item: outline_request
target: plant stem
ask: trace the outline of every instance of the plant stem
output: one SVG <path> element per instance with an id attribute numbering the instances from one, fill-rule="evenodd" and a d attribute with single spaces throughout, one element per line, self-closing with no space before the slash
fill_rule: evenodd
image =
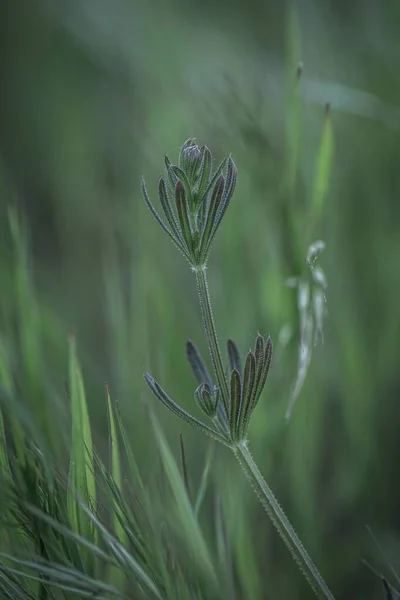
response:
<path id="1" fill-rule="evenodd" d="M 229 389 L 223 366 L 213 315 L 208 287 L 206 272 L 206 267 L 204 266 L 196 270 L 196 277 L 200 304 L 204 326 L 209 347 L 210 354 L 223 403 L 227 415 L 229 415 L 228 409 L 229 405 Z"/>
<path id="2" fill-rule="evenodd" d="M 290 552 L 318 598 L 322 599 L 335 600 L 328 587 L 303 545 L 279 504 L 272 491 L 264 479 L 255 463 L 245 442 L 235 447 L 233 450 L 247 477 L 267 512 L 273 524 L 282 538 Z"/>
<path id="3" fill-rule="evenodd" d="M 304 547 L 268 485 L 262 476 L 249 451 L 245 441 L 233 447 L 233 451 L 271 520 L 317 597 L 321 599 L 334 600 L 333 596 L 324 580 Z M 204 326 L 214 369 L 226 413 L 228 416 L 229 398 L 229 389 L 223 366 L 212 310 L 208 286 L 205 266 L 196 270 L 196 277 L 199 297 Z"/>

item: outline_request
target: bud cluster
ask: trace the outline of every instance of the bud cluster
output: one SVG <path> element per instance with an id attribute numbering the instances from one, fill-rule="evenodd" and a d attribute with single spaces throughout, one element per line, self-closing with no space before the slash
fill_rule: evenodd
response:
<path id="1" fill-rule="evenodd" d="M 231 157 L 224 159 L 213 173 L 212 168 L 212 156 L 210 151 L 206 146 L 198 147 L 192 138 L 183 145 L 179 155 L 179 164 L 175 165 L 165 156 L 166 176 L 160 178 L 158 186 L 159 201 L 165 217 L 165 221 L 159 216 L 149 198 L 144 180 L 142 180 L 142 193 L 148 206 L 160 225 L 187 259 L 194 269 L 203 268 L 207 262 L 213 240 L 232 197 L 235 188 L 237 176 L 237 169 Z"/>

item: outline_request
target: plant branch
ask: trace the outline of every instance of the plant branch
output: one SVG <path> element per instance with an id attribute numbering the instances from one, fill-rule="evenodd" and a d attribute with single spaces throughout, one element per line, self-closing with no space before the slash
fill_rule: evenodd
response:
<path id="1" fill-rule="evenodd" d="M 228 409 L 229 403 L 229 389 L 223 366 L 213 315 L 208 287 L 206 271 L 206 266 L 196 269 L 196 276 L 200 305 L 210 354 L 224 407 L 227 415 L 229 415 Z"/>
<path id="2" fill-rule="evenodd" d="M 242 443 L 234 448 L 234 452 L 247 478 L 251 484 L 274 525 L 317 597 L 321 599 L 334 600 L 333 596 L 324 580 L 303 545 L 282 509 L 279 504 L 272 491 L 262 476 L 250 453 L 246 443 Z"/>

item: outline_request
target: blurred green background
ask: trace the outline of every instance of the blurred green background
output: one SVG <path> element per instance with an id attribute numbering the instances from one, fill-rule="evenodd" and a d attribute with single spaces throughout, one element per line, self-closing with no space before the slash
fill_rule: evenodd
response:
<path id="1" fill-rule="evenodd" d="M 389 575 L 388 560 L 383 560 L 365 527 L 369 524 L 394 567 L 400 569 L 400 491 L 398 461 L 399 412 L 400 258 L 400 9 L 397 2 L 300 0 L 293 7 L 283 2 L 193 1 L 97 0 L 44 1 L 2 0 L 0 11 L 1 79 L 0 138 L 0 267 L 2 335 L 11 343 L 17 300 L 13 283 L 14 261 L 7 214 L 8 206 L 17 206 L 24 220 L 30 251 L 30 264 L 41 316 L 46 375 L 60 393 L 61 405 L 68 407 L 62 392 L 67 375 L 67 335 L 73 332 L 77 339 L 97 445 L 102 449 L 108 436 L 104 386 L 106 380 L 122 409 L 142 471 L 151 478 L 158 468 L 157 454 L 143 400 L 156 401 L 145 387 L 142 372 L 148 369 L 178 402 L 193 408 L 194 382 L 184 356 L 185 341 L 190 338 L 206 351 L 194 279 L 185 263 L 151 217 L 140 195 L 140 177 L 144 174 L 153 200 L 165 153 L 175 161 L 180 145 L 190 136 L 207 145 L 218 159 L 231 153 L 239 169 L 237 190 L 212 252 L 208 276 L 221 343 L 232 337 L 245 353 L 258 333 L 271 334 L 276 350 L 271 377 L 251 427 L 250 442 L 258 465 L 338 598 L 382 598 L 381 581 L 361 562 L 367 558 L 379 571 Z M 238 584 L 237 598 L 308 598 L 310 593 L 228 452 L 217 447 L 211 474 L 220 491 L 238 582 L 245 571 L 247 590 Z M 328 279 L 328 314 L 324 323 L 324 342 L 314 349 L 311 367 L 288 424 L 284 417 L 296 376 L 299 330 L 296 292 L 285 285 L 287 277 L 301 275 L 308 245 L 319 237 L 328 244 L 320 260 Z M 311 196 L 326 103 L 330 102 L 334 141 L 333 168 L 321 218 L 315 228 L 296 227 L 296 220 Z M 180 430 L 183 434 L 191 480 L 197 483 L 205 460 L 207 441 L 156 405 L 164 430 L 178 457 Z M 298 62 L 302 63 L 301 122 L 297 120 L 294 87 Z M 212 532 L 212 499 L 203 523 Z M 290 327 L 292 336 L 285 345 L 281 334 Z M 64 427 L 61 417 L 52 423 L 55 431 Z"/>

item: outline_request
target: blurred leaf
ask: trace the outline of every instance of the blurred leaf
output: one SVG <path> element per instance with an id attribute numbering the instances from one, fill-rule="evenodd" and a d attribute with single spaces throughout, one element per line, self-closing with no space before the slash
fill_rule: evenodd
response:
<path id="1" fill-rule="evenodd" d="M 209 480 L 209 476 L 211 464 L 213 459 L 214 451 L 214 445 L 211 441 L 208 448 L 204 467 L 195 503 L 194 512 L 195 516 L 198 518 L 199 512 L 203 503 L 205 496 Z"/>
<path id="2" fill-rule="evenodd" d="M 285 114 L 286 134 L 286 171 L 284 183 L 285 189 L 288 189 L 292 200 L 294 199 L 300 166 L 303 139 L 303 111 L 301 94 L 302 66 L 300 29 L 297 14 L 295 9 L 292 5 L 288 11 L 287 15 L 286 32 L 286 66 L 287 88 L 287 101 Z"/>
<path id="3" fill-rule="evenodd" d="M 68 509 L 70 521 L 74 531 L 94 541 L 96 540 L 95 532 L 92 523 L 80 509 L 76 498 L 80 498 L 89 506 L 96 507 L 96 485 L 95 481 L 93 449 L 91 429 L 82 375 L 76 354 L 76 346 L 75 341 L 71 336 L 69 351 L 69 379 L 71 406 L 72 428 L 69 479 Z"/>
<path id="4" fill-rule="evenodd" d="M 322 212 L 329 188 L 331 174 L 332 170 L 334 145 L 333 142 L 333 136 L 330 107 L 328 105 L 326 109 L 323 129 L 321 141 L 316 163 L 312 200 L 311 203 L 311 212 L 310 217 L 315 225 L 321 216 Z"/>
<path id="5" fill-rule="evenodd" d="M 114 413 L 114 408 L 112 403 L 108 386 L 106 386 L 107 405 L 109 424 L 109 449 L 110 455 L 111 475 L 119 492 L 122 493 L 122 484 L 121 457 L 119 443 Z M 122 526 L 118 515 L 119 507 L 118 503 L 114 500 L 113 511 L 114 530 L 119 540 L 122 544 L 126 545 L 127 540 L 125 532 Z"/>
<path id="6" fill-rule="evenodd" d="M 190 547 L 192 560 L 201 567 L 205 576 L 213 583 L 217 584 L 217 578 L 213 560 L 211 556 L 187 494 L 184 482 L 168 444 L 154 413 L 151 413 L 151 418 L 154 431 L 167 477 L 179 509 L 178 514 L 186 540 Z"/>

